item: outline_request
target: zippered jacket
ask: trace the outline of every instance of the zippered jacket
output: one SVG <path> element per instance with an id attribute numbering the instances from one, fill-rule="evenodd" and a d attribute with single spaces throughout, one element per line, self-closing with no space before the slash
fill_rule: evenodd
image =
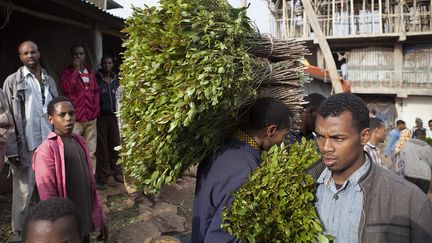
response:
<path id="1" fill-rule="evenodd" d="M 89 78 L 89 85 L 86 87 L 78 71 L 72 66 L 63 69 L 61 73 L 60 78 L 62 90 L 64 95 L 68 97 L 72 100 L 74 106 L 76 117 L 76 121 L 81 122 L 90 121 L 96 119 L 99 115 L 99 90 L 95 76 L 94 71 L 87 66 L 84 67 L 88 70 Z"/>
<path id="2" fill-rule="evenodd" d="M 117 104 L 116 97 L 116 93 L 119 86 L 119 83 L 117 77 L 114 72 L 110 72 L 110 75 L 111 79 L 110 83 L 104 81 L 101 71 L 99 70 L 96 75 L 96 79 L 99 87 L 100 101 L 99 99 L 100 110 L 100 114 L 103 115 L 112 115 L 116 114 L 116 108 Z"/>
<path id="3" fill-rule="evenodd" d="M 415 243 L 432 242 L 432 202 L 418 187 L 373 162 L 368 171 L 360 180 L 359 184 L 364 194 L 363 201 L 363 208 L 359 228 L 358 242 L 365 243 Z M 316 180 L 325 168 L 321 160 L 311 166 L 308 171 Z M 369 156 L 370 161 L 374 160 L 365 152 L 365 156 Z"/>
<path id="4" fill-rule="evenodd" d="M 21 66 L 16 73 L 14 73 L 7 77 L 3 85 L 3 89 L 5 93 L 9 108 L 10 113 L 12 114 L 15 125 L 15 132 L 11 134 L 7 144 L 5 153 L 7 157 L 19 156 L 21 161 L 20 167 L 30 168 L 32 159 L 32 151 L 29 152 L 24 132 L 25 128 L 25 123 L 28 119 L 25 115 L 25 108 L 26 96 L 25 92 L 27 87 Z M 41 68 L 41 72 L 42 72 L 48 85 L 49 91 L 52 97 L 58 96 L 56 83 L 51 76 L 49 76 L 45 69 Z"/>

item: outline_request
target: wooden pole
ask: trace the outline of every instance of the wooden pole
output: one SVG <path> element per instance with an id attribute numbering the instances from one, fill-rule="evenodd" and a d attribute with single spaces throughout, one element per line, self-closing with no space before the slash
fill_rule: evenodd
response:
<path id="1" fill-rule="evenodd" d="M 366 5 L 365 0 L 363 0 L 362 6 L 363 16 L 362 15 L 363 19 L 362 17 L 363 29 L 363 33 L 360 34 L 364 34 L 366 31 L 366 13 L 365 9 L 366 11 L 365 7 Z"/>
<path id="2" fill-rule="evenodd" d="M 330 35 L 330 3 L 327 2 L 326 5 L 327 3 L 327 24 L 326 28 L 327 27 L 325 35 L 328 36 Z"/>
<path id="3" fill-rule="evenodd" d="M 307 16 L 304 10 L 303 12 L 303 32 L 302 36 L 305 37 L 309 36 L 308 35 L 308 29 Z"/>
<path id="4" fill-rule="evenodd" d="M 374 13 L 374 4 L 375 0 L 372 0 L 371 7 L 371 19 L 372 29 L 372 33 L 375 33 L 374 26 L 375 21 L 374 16 L 375 18 Z"/>
<path id="5" fill-rule="evenodd" d="M 349 1 L 351 2 L 351 35 L 355 35 L 356 33 L 354 21 L 354 5 L 353 0 Z"/>
<path id="6" fill-rule="evenodd" d="M 294 9 L 294 0 L 292 0 L 291 11 L 291 29 L 290 34 L 291 32 L 290 36 L 292 37 L 295 37 L 295 24 Z"/>
<path id="7" fill-rule="evenodd" d="M 382 0 L 378 0 L 379 8 L 379 27 L 380 25 L 379 29 L 379 33 L 383 33 L 382 22 Z"/>
<path id="8" fill-rule="evenodd" d="M 334 30 L 335 26 L 335 0 L 333 0 L 332 3 L 332 34 L 334 37 L 335 33 L 335 28 Z"/>
<path id="9" fill-rule="evenodd" d="M 414 11 L 414 15 L 413 26 L 414 27 L 413 30 L 414 32 L 417 31 L 417 15 L 418 17 L 417 12 L 417 2 L 418 1 L 414 0 L 413 7 Z"/>
<path id="10" fill-rule="evenodd" d="M 312 7 L 310 0 L 301 0 L 303 4 L 304 9 L 308 16 L 309 22 L 315 34 L 315 37 L 323 54 L 325 61 L 327 65 L 330 76 L 331 82 L 335 93 L 339 93 L 343 92 L 341 82 L 341 78 L 338 73 L 337 69 L 331 50 L 323 33 L 320 27 L 315 13 Z"/>

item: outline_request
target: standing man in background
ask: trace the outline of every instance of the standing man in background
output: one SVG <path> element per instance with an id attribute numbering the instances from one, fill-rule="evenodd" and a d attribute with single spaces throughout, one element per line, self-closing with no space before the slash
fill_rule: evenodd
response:
<path id="1" fill-rule="evenodd" d="M 396 126 L 389 134 L 389 140 L 387 145 L 385 149 L 385 157 L 391 156 L 391 164 L 389 168 L 392 172 L 396 172 L 396 158 L 395 147 L 400 137 L 400 132 L 406 128 L 406 124 L 403 120 L 399 120 L 396 122 Z"/>
<path id="2" fill-rule="evenodd" d="M 113 57 L 106 55 L 101 60 L 101 69 L 97 72 L 96 76 L 100 92 L 100 115 L 97 121 L 97 145 L 96 156 L 97 160 L 96 173 L 96 181 L 98 189 L 105 189 L 107 183 L 112 183 L 110 180 L 111 175 L 115 181 L 123 183 L 122 167 L 116 164 L 119 157 L 119 153 L 115 149 L 115 147 L 120 145 L 120 137 L 119 133 L 118 120 L 116 116 L 117 110 L 117 105 L 116 94 L 119 87 L 117 76 L 112 70 L 113 66 Z"/>
<path id="3" fill-rule="evenodd" d="M 92 160 L 93 168 L 96 168 L 96 160 L 95 156 L 97 140 L 97 126 L 96 121 L 99 114 L 99 90 L 94 72 L 90 67 L 85 64 L 85 51 L 84 47 L 78 45 L 71 48 L 72 60 L 72 64 L 68 67 L 64 68 L 60 76 L 63 94 L 71 99 L 76 113 L 76 121 L 74 129 L 74 132 L 84 137 L 88 146 Z"/>
<path id="4" fill-rule="evenodd" d="M 421 129 L 417 129 L 414 133 L 414 138 L 409 139 L 402 148 L 400 155 L 402 162 L 403 160 L 405 165 L 404 170 L 404 178 L 417 186 L 426 194 L 428 193 L 431 180 L 432 158 L 432 147 L 425 142 L 426 135 L 425 131 Z"/>
<path id="5" fill-rule="evenodd" d="M 373 161 L 379 165 L 383 165 L 381 158 L 380 151 L 381 150 L 377 147 L 380 143 L 384 143 L 386 136 L 385 126 L 384 121 L 378 118 L 374 117 L 369 119 L 371 120 L 370 121 L 369 125 L 371 133 L 371 136 L 368 142 L 364 147 L 364 150 L 372 157 Z"/>
<path id="6" fill-rule="evenodd" d="M 34 175 L 31 165 L 34 151 L 48 135 L 52 128 L 47 119 L 47 105 L 51 99 L 57 95 L 57 88 L 54 81 L 40 65 L 40 53 L 36 44 L 31 41 L 25 41 L 18 47 L 19 57 L 24 66 L 20 67 L 18 71 L 8 76 L 4 83 L 3 87 L 15 125 L 15 133 L 13 133 L 6 147 L 6 155 L 11 164 L 13 177 L 12 218 L 12 229 L 13 231 L 12 242 L 21 242 L 24 221 L 33 191 L 35 182 Z"/>
<path id="7" fill-rule="evenodd" d="M 426 129 L 426 136 L 427 138 L 431 138 L 432 140 L 432 119 L 428 121 L 428 127 L 430 128 Z"/>
<path id="8" fill-rule="evenodd" d="M 314 140 L 316 136 L 312 135 L 315 130 L 315 122 L 317 114 L 318 109 L 320 105 L 326 98 L 326 97 L 319 93 L 311 93 L 309 94 L 303 98 L 303 100 L 308 102 L 307 104 L 303 104 L 303 111 L 300 115 L 301 122 L 299 134 L 297 135 L 297 139 L 300 143 L 301 142 L 301 138 L 304 137 L 309 140 Z"/>
<path id="9" fill-rule="evenodd" d="M 416 118 L 415 120 L 415 124 L 416 124 L 411 130 L 412 138 L 415 138 L 415 134 L 414 134 L 417 129 L 420 129 L 426 132 L 426 128 L 423 127 L 423 120 L 420 118 Z"/>

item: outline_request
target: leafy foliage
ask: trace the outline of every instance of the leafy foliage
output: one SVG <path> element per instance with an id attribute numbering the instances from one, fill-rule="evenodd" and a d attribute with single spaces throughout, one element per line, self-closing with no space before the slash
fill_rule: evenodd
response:
<path id="1" fill-rule="evenodd" d="M 123 134 L 126 139 L 122 147 L 123 162 L 126 173 L 136 178 L 136 183 L 152 191 L 157 191 L 162 185 L 174 182 L 179 174 L 190 165 L 201 161 L 204 157 L 217 148 L 238 123 L 242 108 L 253 101 L 257 94 L 257 88 L 264 78 L 259 71 L 263 64 L 255 59 L 247 52 L 246 39 L 254 30 L 250 25 L 244 9 L 234 9 L 224 0 L 162 0 L 160 8 L 135 8 L 132 17 L 126 20 L 126 27 L 127 38 L 124 43 L 126 50 L 123 54 L 124 59 L 121 70 L 124 93 L 120 115 L 123 122 Z"/>
<path id="2" fill-rule="evenodd" d="M 233 204 L 223 212 L 222 217 L 224 222 L 221 227 L 231 234 L 235 233 L 238 239 L 256 242 L 328 242 L 327 237 L 323 235 L 323 230 L 314 207 L 314 180 L 305 170 L 319 158 L 314 141 L 306 141 L 304 138 L 301 144 L 295 143 L 288 148 L 286 145 L 274 146 L 268 152 L 263 152 L 261 165 L 250 177 L 249 181 L 236 192 Z"/>

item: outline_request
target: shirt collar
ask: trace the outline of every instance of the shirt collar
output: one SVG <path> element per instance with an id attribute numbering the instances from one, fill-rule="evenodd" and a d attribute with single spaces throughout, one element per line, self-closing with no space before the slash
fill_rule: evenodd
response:
<path id="1" fill-rule="evenodd" d="M 369 143 L 365 144 L 371 148 L 376 150 L 377 148 L 378 147 L 372 144 L 373 143 L 367 142 Z"/>
<path id="2" fill-rule="evenodd" d="M 360 180 L 363 176 L 369 169 L 371 165 L 370 166 L 370 161 L 368 156 L 365 156 L 365 163 L 358 169 L 353 173 L 340 189 L 341 190 L 342 190 L 346 187 L 348 183 L 352 185 L 357 191 L 360 191 L 361 189 L 359 185 Z M 318 184 L 330 185 L 330 183 L 334 183 L 334 182 L 331 176 L 332 172 L 326 167 L 322 173 L 321 174 L 317 181 Z"/>
<path id="3" fill-rule="evenodd" d="M 23 66 L 23 73 L 24 77 L 28 77 L 26 76 L 31 75 L 32 78 L 35 79 L 36 79 L 34 74 L 30 72 L 30 70 L 25 66 Z M 42 80 L 45 80 L 45 77 L 43 72 L 41 70 L 41 74 Z"/>
<path id="4" fill-rule="evenodd" d="M 249 135 L 247 133 L 240 129 L 237 129 L 234 134 L 234 138 L 235 138 L 240 141 L 246 142 L 248 144 L 252 147 L 259 151 L 260 151 L 259 147 L 255 140 Z"/>

